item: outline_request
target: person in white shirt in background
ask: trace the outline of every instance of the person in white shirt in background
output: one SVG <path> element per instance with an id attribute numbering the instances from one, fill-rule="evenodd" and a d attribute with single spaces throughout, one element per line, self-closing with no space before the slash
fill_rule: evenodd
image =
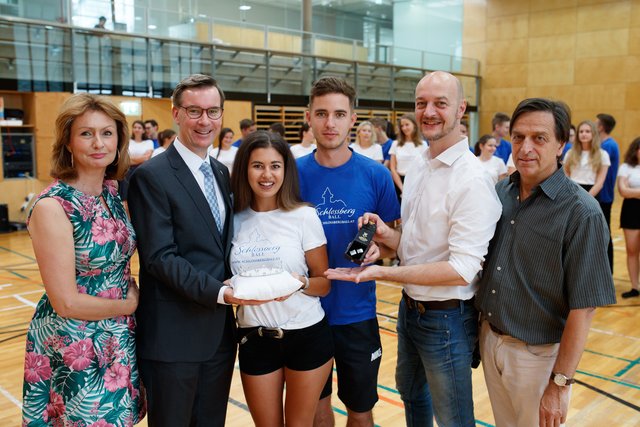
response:
<path id="1" fill-rule="evenodd" d="M 147 138 L 145 131 L 145 124 L 140 120 L 135 120 L 132 125 L 132 133 L 128 150 L 130 158 L 130 167 L 122 181 L 119 181 L 118 191 L 123 202 L 125 202 L 125 208 L 127 204 L 129 181 L 135 169 L 143 163 L 151 158 L 154 150 L 154 144 L 152 140 Z"/>
<path id="2" fill-rule="evenodd" d="M 620 217 L 620 225 L 623 230 L 625 239 L 627 258 L 627 266 L 631 284 L 631 290 L 622 293 L 622 298 L 640 297 L 639 274 L 640 276 L 640 163 L 640 137 L 637 137 L 630 145 L 625 155 L 624 160 L 618 171 L 618 189 L 621 195 L 624 199 L 622 205 Z"/>
<path id="3" fill-rule="evenodd" d="M 299 138 L 301 142 L 298 144 L 291 146 L 291 151 L 295 159 L 302 157 L 311 153 L 316 149 L 315 138 L 313 134 L 312 130 L 309 124 L 305 122 L 301 126 L 299 130 Z"/>
<path id="4" fill-rule="evenodd" d="M 238 151 L 238 147 L 233 146 L 234 132 L 229 128 L 223 128 L 220 133 L 218 139 L 218 147 L 212 149 L 209 153 L 209 155 L 224 164 L 228 168 L 231 173 L 235 157 Z"/>
<path id="5" fill-rule="evenodd" d="M 163 152 L 172 144 L 176 137 L 176 132 L 171 129 L 166 129 L 158 133 L 158 139 L 160 146 L 153 151 L 152 158 Z"/>
<path id="6" fill-rule="evenodd" d="M 478 158 L 482 165 L 492 178 L 494 184 L 508 175 L 507 174 L 507 167 L 503 161 L 494 155 L 497 147 L 496 139 L 491 135 L 484 135 L 475 143 L 474 153 Z"/>
<path id="7" fill-rule="evenodd" d="M 153 140 L 146 138 L 144 123 L 139 120 L 133 121 L 132 129 L 132 133 L 129 146 L 129 153 L 131 160 L 131 166 L 137 166 L 151 158 L 154 149 Z"/>
<path id="8" fill-rule="evenodd" d="M 372 123 L 368 121 L 363 121 L 358 126 L 356 132 L 356 141 L 349 146 L 357 153 L 381 163 L 383 162 L 383 156 L 382 147 L 377 142 L 377 137 L 374 131 Z"/>
<path id="9" fill-rule="evenodd" d="M 415 158 L 420 156 L 427 149 L 427 145 L 424 141 L 417 126 L 415 115 L 411 113 L 403 115 L 400 119 L 400 132 L 397 140 L 393 142 L 389 152 L 390 156 L 390 164 L 389 166 L 396 188 L 399 198 L 402 193 L 404 178 L 410 166 L 413 162 Z"/>
<path id="10" fill-rule="evenodd" d="M 611 162 L 608 153 L 604 150 L 600 148 L 600 141 L 595 122 L 586 120 L 578 124 L 576 142 L 567 153 L 564 158 L 563 164 L 566 175 L 586 190 L 591 196 L 596 197 L 602 188 Z"/>

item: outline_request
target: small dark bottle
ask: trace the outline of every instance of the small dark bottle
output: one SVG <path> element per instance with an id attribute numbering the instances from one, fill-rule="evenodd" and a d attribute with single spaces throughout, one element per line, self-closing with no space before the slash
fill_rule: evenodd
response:
<path id="1" fill-rule="evenodd" d="M 361 264 L 362 263 L 369 248 L 376 231 L 376 226 L 374 222 L 369 222 L 361 227 L 354 239 L 349 244 L 345 253 L 345 257 L 349 260 L 357 264 Z"/>

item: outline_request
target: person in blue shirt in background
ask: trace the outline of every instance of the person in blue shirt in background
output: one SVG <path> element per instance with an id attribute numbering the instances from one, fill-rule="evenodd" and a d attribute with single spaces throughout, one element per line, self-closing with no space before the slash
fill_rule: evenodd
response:
<path id="1" fill-rule="evenodd" d="M 257 130 L 257 126 L 252 119 L 246 118 L 247 119 L 242 119 L 239 123 L 241 133 L 241 137 L 231 145 L 235 147 L 239 147 L 247 136 Z"/>
<path id="2" fill-rule="evenodd" d="M 601 142 L 601 148 L 609 154 L 611 165 L 608 170 L 603 187 L 597 197 L 605 217 L 609 230 L 609 234 L 611 234 L 611 208 L 613 203 L 620 156 L 618 143 L 610 135 L 616 125 L 616 121 L 614 117 L 608 114 L 601 113 L 596 116 L 597 118 L 596 122 Z M 613 274 L 613 248 L 612 241 L 610 236 L 608 251 L 609 265 Z"/>
<path id="3" fill-rule="evenodd" d="M 381 145 L 383 153 L 383 164 L 388 167 L 390 160 L 390 156 L 389 151 L 394 140 L 387 134 L 388 121 L 386 119 L 379 117 L 374 117 L 369 120 L 373 126 L 377 141 Z"/>
<path id="4" fill-rule="evenodd" d="M 507 165 L 508 159 L 512 152 L 512 147 L 510 142 L 504 138 L 509 135 L 510 117 L 504 113 L 499 112 L 494 115 L 492 122 L 493 136 L 496 140 L 497 146 L 494 156 L 500 157 Z"/>

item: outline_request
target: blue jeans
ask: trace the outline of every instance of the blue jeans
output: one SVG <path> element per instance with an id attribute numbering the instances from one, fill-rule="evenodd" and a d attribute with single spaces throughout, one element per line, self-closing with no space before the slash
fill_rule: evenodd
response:
<path id="1" fill-rule="evenodd" d="M 439 426 L 446 427 L 475 426 L 472 392 L 472 378 L 471 365 L 473 351 L 478 332 L 478 314 L 471 301 L 463 302 L 459 308 L 440 310 L 428 310 L 421 315 L 416 309 L 409 309 L 403 298 L 400 303 L 397 327 L 398 337 L 398 350 L 396 374 L 397 387 L 405 406 L 406 423 L 408 427 L 423 426 L 432 427 L 434 414 Z"/>

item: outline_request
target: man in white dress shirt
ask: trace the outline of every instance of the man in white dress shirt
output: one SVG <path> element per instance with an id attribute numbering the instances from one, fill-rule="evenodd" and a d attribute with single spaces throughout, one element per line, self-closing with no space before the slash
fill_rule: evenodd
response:
<path id="1" fill-rule="evenodd" d="M 396 373 L 397 386 L 405 406 L 407 426 L 432 426 L 434 417 L 440 426 L 474 426 L 471 374 L 471 366 L 477 334 L 478 316 L 472 301 L 476 288 L 476 279 L 501 212 L 501 207 L 490 179 L 475 156 L 469 151 L 467 138 L 460 134 L 460 121 L 466 108 L 460 81 L 448 72 L 434 72 L 425 76 L 416 87 L 415 113 L 423 135 L 430 143 L 429 148 L 414 164 L 406 175 L 401 212 L 402 232 L 390 228 L 374 214 L 365 214 L 361 221 L 376 221 L 377 229 L 375 239 L 383 250 L 397 251 L 401 263 L 399 267 L 370 266 L 351 269 L 334 269 L 327 272 L 329 279 L 353 280 L 357 282 L 374 279 L 395 281 L 405 284 L 398 317 L 398 357 Z"/>

